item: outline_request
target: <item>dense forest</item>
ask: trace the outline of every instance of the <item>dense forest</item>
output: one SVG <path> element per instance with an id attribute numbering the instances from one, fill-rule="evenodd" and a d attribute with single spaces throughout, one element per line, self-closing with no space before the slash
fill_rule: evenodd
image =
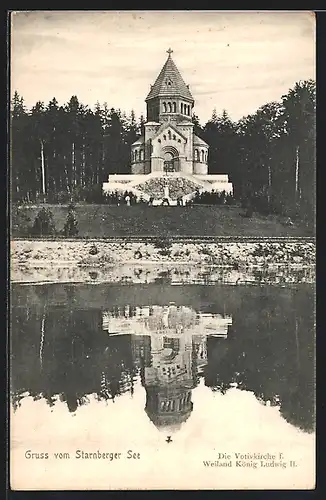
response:
<path id="1" fill-rule="evenodd" d="M 67 104 L 60 106 L 54 97 L 47 105 L 39 100 L 31 110 L 26 108 L 23 97 L 15 91 L 11 105 L 11 186 L 13 203 L 45 201 L 49 203 L 61 203 L 71 200 L 101 202 L 101 185 L 110 173 L 130 173 L 130 146 L 142 132 L 145 120 L 143 116 L 136 118 L 132 110 L 129 115 L 119 109 L 111 108 L 106 104 L 96 103 L 94 110 L 80 103 L 77 96 L 72 96 Z M 225 110 L 219 115 L 214 109 L 210 119 L 203 125 L 197 115 L 192 115 L 196 133 L 209 144 L 209 173 L 228 173 L 234 186 L 235 200 L 250 200 L 254 195 L 265 198 L 271 211 L 296 217 L 311 222 L 314 218 L 315 192 L 315 124 L 316 90 L 314 80 L 298 81 L 293 88 L 277 102 L 270 102 L 260 107 L 256 112 L 233 122 Z"/>

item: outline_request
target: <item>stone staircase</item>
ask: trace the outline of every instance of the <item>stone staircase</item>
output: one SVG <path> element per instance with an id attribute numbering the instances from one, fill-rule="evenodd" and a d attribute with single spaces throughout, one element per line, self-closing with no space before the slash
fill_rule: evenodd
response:
<path id="1" fill-rule="evenodd" d="M 196 176 L 180 172 L 170 173 L 166 174 L 154 172 L 146 175 L 111 175 L 108 183 L 104 183 L 103 188 L 103 192 L 113 192 L 118 191 L 122 196 L 126 191 L 134 193 L 138 198 L 142 198 L 146 201 L 153 199 L 153 204 L 158 205 L 162 203 L 163 198 L 168 198 L 170 205 L 176 205 L 178 197 L 185 203 L 195 196 L 196 192 L 212 191 L 213 189 L 222 190 L 217 175 L 212 180 L 208 174 L 206 181 Z M 225 190 L 229 190 L 230 184 L 226 184 Z"/>

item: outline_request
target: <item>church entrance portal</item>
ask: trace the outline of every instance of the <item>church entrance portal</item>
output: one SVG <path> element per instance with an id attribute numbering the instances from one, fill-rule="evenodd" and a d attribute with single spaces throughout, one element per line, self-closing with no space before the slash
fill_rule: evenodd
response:
<path id="1" fill-rule="evenodd" d="M 168 173 L 169 172 L 175 172 L 179 171 L 179 160 L 177 156 L 173 155 L 174 154 L 170 152 L 166 152 L 164 155 L 164 172 Z"/>

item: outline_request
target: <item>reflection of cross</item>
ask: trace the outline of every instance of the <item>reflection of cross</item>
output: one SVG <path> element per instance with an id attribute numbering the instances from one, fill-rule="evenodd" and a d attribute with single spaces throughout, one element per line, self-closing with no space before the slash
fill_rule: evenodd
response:
<path id="1" fill-rule="evenodd" d="M 168 443 L 172 442 L 171 436 L 167 436 L 166 442 Z"/>
<path id="2" fill-rule="evenodd" d="M 167 51 L 167 52 L 169 56 L 170 57 L 173 52 L 173 51 L 170 47 Z"/>

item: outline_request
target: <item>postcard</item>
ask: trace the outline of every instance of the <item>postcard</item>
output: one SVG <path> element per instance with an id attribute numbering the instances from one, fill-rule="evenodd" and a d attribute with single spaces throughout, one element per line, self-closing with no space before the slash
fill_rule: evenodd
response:
<path id="1" fill-rule="evenodd" d="M 315 113 L 316 107 L 315 14 L 308 11 L 33 11 L 10 12 L 10 130 L 11 225 L 10 276 L 10 485 L 12 490 L 164 490 L 315 489 Z"/>

